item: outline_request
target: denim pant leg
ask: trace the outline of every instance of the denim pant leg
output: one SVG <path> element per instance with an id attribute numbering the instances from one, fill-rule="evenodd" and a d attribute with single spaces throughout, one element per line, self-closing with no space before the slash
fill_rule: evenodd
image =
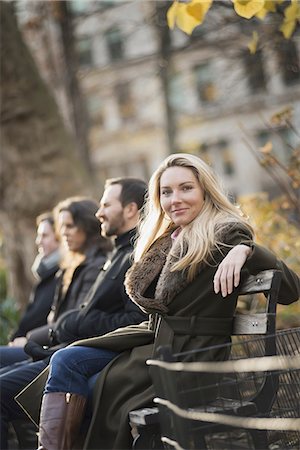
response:
<path id="1" fill-rule="evenodd" d="M 1 409 L 1 427 L 0 431 L 1 435 L 1 449 L 3 450 L 7 449 L 8 445 L 7 438 L 8 440 L 8 426 L 10 421 L 17 419 L 28 419 L 28 418 L 19 405 L 15 402 L 14 397 L 46 367 L 46 363 L 43 361 L 38 361 L 36 362 L 29 362 L 19 363 L 18 367 L 7 372 L 0 376 L 0 387 Z"/>
<path id="2" fill-rule="evenodd" d="M 17 362 L 23 361 L 29 359 L 29 356 L 27 355 L 22 347 L 18 347 L 0 346 L 0 368 L 6 367 L 11 365 Z"/>
<path id="3" fill-rule="evenodd" d="M 51 358 L 49 375 L 44 393 L 57 392 L 68 392 L 78 394 L 87 397 L 89 392 L 88 381 L 90 377 L 103 369 L 118 353 L 111 351 L 97 348 L 76 346 L 77 347 L 72 347 L 64 348 L 56 352 Z"/>

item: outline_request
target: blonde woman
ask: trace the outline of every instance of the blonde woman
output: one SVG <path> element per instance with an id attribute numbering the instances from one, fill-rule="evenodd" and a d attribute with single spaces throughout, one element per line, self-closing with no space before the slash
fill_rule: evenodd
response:
<path id="1" fill-rule="evenodd" d="M 282 267 L 283 281 L 280 295 L 294 302 L 299 296 L 299 278 L 267 251 L 254 245 L 252 229 L 237 207 L 229 202 L 208 166 L 197 157 L 186 154 L 176 154 L 168 157 L 152 176 L 149 185 L 148 199 L 135 250 L 135 263 L 127 273 L 126 288 L 132 300 L 151 316 L 152 320 L 138 327 L 124 328 L 92 340 L 80 341 L 82 355 L 86 350 L 85 346 L 93 347 L 103 361 L 110 356 L 111 351 L 119 352 L 100 373 L 94 396 L 94 411 L 84 448 L 95 449 L 130 449 L 132 444 L 127 415 L 131 410 L 152 405 L 154 393 L 148 368 L 145 363 L 159 345 L 169 344 L 175 352 L 228 342 L 230 338 L 232 321 L 239 292 L 238 288 L 231 290 L 229 285 L 226 299 L 214 289 L 213 280 L 219 264 L 233 247 L 240 245 L 240 250 L 234 250 L 235 254 L 246 249 L 249 257 L 241 273 L 241 278 L 247 271 L 254 272 L 264 268 Z M 50 432 L 45 423 L 42 405 L 40 428 L 40 449 L 51 450 L 43 445 L 43 436 Z M 76 440 L 74 426 L 67 436 L 65 432 L 61 442 L 69 444 L 63 448 L 72 448 Z M 53 377 L 48 378 L 46 392 L 56 381 Z M 214 358 L 223 359 L 227 356 L 219 351 Z M 77 394 L 75 385 L 67 395 Z M 64 418 L 61 418 L 60 429 L 64 429 Z M 79 374 L 73 364 L 74 376 Z"/>

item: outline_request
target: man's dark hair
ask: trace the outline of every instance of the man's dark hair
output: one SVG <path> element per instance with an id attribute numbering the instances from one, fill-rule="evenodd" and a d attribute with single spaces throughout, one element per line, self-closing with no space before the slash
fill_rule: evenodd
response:
<path id="1" fill-rule="evenodd" d="M 129 177 L 121 177 L 119 178 L 114 178 L 106 180 L 105 187 L 106 188 L 112 185 L 117 185 L 115 184 L 121 185 L 120 201 L 123 207 L 124 207 L 130 203 L 133 202 L 137 204 L 139 210 L 141 209 L 144 203 L 147 190 L 147 184 L 143 180 L 135 178 Z"/>

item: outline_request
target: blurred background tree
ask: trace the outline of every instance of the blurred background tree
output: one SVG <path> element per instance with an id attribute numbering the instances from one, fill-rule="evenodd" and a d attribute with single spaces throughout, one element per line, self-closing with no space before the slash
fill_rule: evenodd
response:
<path id="1" fill-rule="evenodd" d="M 0 211 L 1 227 L 5 241 L 4 255 L 7 266 L 7 283 L 9 296 L 16 299 L 21 306 L 27 302 L 32 283 L 30 269 L 34 256 L 35 217 L 43 211 L 51 208 L 62 198 L 88 190 L 89 184 L 85 169 L 76 152 L 74 142 L 64 126 L 56 104 L 47 86 L 41 78 L 29 51 L 23 40 L 18 28 L 12 2 L 1 2 L 1 82 L 2 86 L 1 111 L 1 207 Z"/>
<path id="2" fill-rule="evenodd" d="M 300 274 L 300 135 L 293 125 L 293 111 L 289 108 L 281 111 L 272 116 L 265 126 L 270 137 L 261 148 L 256 149 L 252 147 L 245 131 L 245 141 L 249 149 L 255 156 L 260 164 L 274 179 L 281 192 L 274 198 L 270 198 L 267 193 L 256 193 L 238 198 L 242 208 L 248 214 L 256 231 L 256 238 L 259 243 L 267 247 L 286 262 L 296 273 Z M 283 328 L 300 325 L 300 301 L 288 306 L 278 306 L 278 327 Z M 273 144 L 274 136 L 276 139 L 278 125 L 290 130 L 295 134 L 299 143 L 290 149 L 288 142 L 281 138 L 281 145 L 286 150 L 282 153 L 290 156 L 283 161 L 274 151 Z"/>

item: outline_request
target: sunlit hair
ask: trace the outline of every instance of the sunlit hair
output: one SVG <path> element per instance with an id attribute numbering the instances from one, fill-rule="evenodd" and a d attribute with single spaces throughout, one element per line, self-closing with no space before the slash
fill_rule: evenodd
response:
<path id="1" fill-rule="evenodd" d="M 36 224 L 37 228 L 40 224 L 40 223 L 44 222 L 44 221 L 49 223 L 52 228 L 54 229 L 54 216 L 52 212 L 48 211 L 45 212 L 41 214 L 36 217 Z"/>
<path id="2" fill-rule="evenodd" d="M 147 252 L 155 240 L 176 228 L 175 224 L 165 215 L 160 202 L 160 179 L 166 169 L 176 166 L 189 168 L 194 173 L 204 193 L 204 203 L 200 213 L 193 221 L 184 227 L 176 239 L 172 251 L 178 255 L 178 248 L 180 257 L 173 266 L 172 271 L 188 269 L 188 279 L 194 279 L 200 263 L 213 264 L 213 251 L 217 246 L 225 245 L 222 241 L 225 229 L 237 223 L 242 225 L 252 235 L 253 231 L 247 220 L 237 206 L 232 204 L 223 191 L 216 177 L 209 166 L 198 157 L 189 154 L 179 153 L 168 156 L 153 174 L 150 180 L 148 190 L 148 197 L 145 207 L 145 214 L 139 226 L 139 234 L 136 244 L 134 258 L 136 262 Z"/>

